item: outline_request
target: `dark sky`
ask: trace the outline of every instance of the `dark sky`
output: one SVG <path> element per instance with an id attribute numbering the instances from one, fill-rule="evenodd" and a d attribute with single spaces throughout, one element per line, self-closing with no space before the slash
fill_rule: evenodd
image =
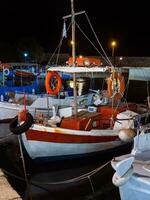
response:
<path id="1" fill-rule="evenodd" d="M 90 19 L 94 29 L 99 39 L 107 53 L 111 55 L 110 42 L 112 39 L 116 39 L 118 43 L 116 50 L 116 54 L 124 56 L 150 56 L 150 32 L 149 28 L 150 22 L 150 15 L 148 10 L 149 6 L 144 3 L 140 2 L 141 3 L 136 2 L 136 7 L 135 5 L 131 7 L 130 2 L 122 0 L 123 1 L 93 0 L 74 0 L 75 6 L 75 11 L 79 11 L 86 10 L 87 14 Z M 49 0 L 37 1 L 33 0 L 27 1 L 6 0 L 0 2 L 0 9 L 1 7 L 0 16 L 0 41 L 4 40 L 10 42 L 14 42 L 18 39 L 24 36 L 31 36 L 35 38 L 48 52 L 52 52 L 58 44 L 60 37 L 63 22 L 62 17 L 70 13 L 70 0 Z M 83 46 L 81 49 L 82 41 L 82 37 L 77 37 L 78 45 L 78 51 L 85 51 L 86 55 L 92 53 L 92 48 L 86 46 L 84 39 L 83 42 Z M 84 32 L 86 32 L 88 36 L 88 29 L 86 25 L 83 21 L 83 19 L 77 21 L 81 27 L 85 28 Z M 69 44 L 65 49 L 70 48 Z"/>

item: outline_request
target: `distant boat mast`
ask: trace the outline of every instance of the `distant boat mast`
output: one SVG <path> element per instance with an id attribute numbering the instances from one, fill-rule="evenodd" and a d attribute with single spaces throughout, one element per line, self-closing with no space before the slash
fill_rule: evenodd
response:
<path id="1" fill-rule="evenodd" d="M 64 16 L 63 19 L 65 19 L 71 17 L 72 23 L 72 58 L 73 60 L 72 67 L 75 67 L 76 66 L 75 59 L 76 55 L 75 48 L 75 16 L 78 15 L 85 13 L 85 11 L 83 11 L 75 13 L 74 10 L 74 0 L 71 0 L 71 15 Z M 73 77 L 74 91 L 74 113 L 76 116 L 77 112 L 77 97 L 76 82 L 76 75 L 77 74 L 73 73 Z"/>

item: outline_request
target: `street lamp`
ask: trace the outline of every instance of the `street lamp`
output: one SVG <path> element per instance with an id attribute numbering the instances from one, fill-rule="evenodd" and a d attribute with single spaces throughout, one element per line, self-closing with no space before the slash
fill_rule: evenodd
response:
<path id="1" fill-rule="evenodd" d="M 26 63 L 26 59 L 28 55 L 28 53 L 26 52 L 24 52 L 25 63 Z"/>
<path id="2" fill-rule="evenodd" d="M 112 50 L 112 54 L 113 64 L 115 68 L 115 53 L 116 41 L 112 41 L 111 44 Z"/>

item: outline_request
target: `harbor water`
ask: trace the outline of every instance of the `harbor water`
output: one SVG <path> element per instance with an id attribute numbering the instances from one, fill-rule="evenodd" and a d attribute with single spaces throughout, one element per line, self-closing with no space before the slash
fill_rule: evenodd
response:
<path id="1" fill-rule="evenodd" d="M 0 127 L 1 127 L 0 132 L 0 168 L 2 168 L 9 181 L 12 186 L 24 200 L 31 199 L 38 200 L 42 199 L 46 200 L 50 199 L 57 200 L 70 200 L 70 199 L 74 200 L 79 199 L 83 200 L 90 199 L 100 199 L 107 200 L 111 199 L 118 200 L 120 199 L 118 188 L 115 187 L 112 183 L 112 177 L 114 172 L 111 166 L 110 161 L 113 157 L 119 155 L 130 152 L 131 145 L 125 146 L 112 152 L 109 152 L 104 155 L 99 155 L 93 156 L 89 158 L 79 158 L 75 160 L 63 161 L 52 162 L 43 164 L 35 163 L 29 159 L 25 151 L 23 149 L 23 157 L 21 155 L 18 141 L 19 137 L 10 133 L 8 128 L 8 124 L 2 124 L 1 122 Z M 25 179 L 24 171 L 27 174 Z M 25 162 L 23 166 L 23 159 Z"/>

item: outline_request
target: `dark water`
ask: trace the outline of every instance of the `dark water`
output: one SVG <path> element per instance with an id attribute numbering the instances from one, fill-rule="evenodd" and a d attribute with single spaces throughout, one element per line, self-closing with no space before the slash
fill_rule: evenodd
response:
<path id="1" fill-rule="evenodd" d="M 4 172 L 7 176 L 10 183 L 21 196 L 24 200 L 30 199 L 39 200 L 43 199 L 44 200 L 64 200 L 62 199 L 69 200 L 88 200 L 92 199 L 97 200 L 97 199 L 108 200 L 120 200 L 118 188 L 115 187 L 112 183 L 112 177 L 114 173 L 109 161 L 115 156 L 130 152 L 131 146 L 125 146 L 120 149 L 115 149 L 115 151 L 108 153 L 104 155 L 99 155 L 84 159 L 79 159 L 75 160 L 54 162 L 43 164 L 37 164 L 32 162 L 24 152 L 24 156 L 25 162 L 26 167 L 27 177 L 30 183 L 28 188 L 24 179 L 24 172 L 22 163 L 22 159 L 20 155 L 20 151 L 18 143 L 18 136 L 12 135 L 5 137 L 9 134 L 8 125 L 6 124 L 0 124 L 0 168 L 4 169 Z M 86 176 L 83 180 L 80 176 L 94 170 L 97 169 L 97 171 L 92 175 Z M 79 180 L 75 180 L 76 176 L 81 178 Z M 98 170 L 101 165 L 102 168 Z M 6 139 L 2 139 L 3 136 Z M 106 164 L 106 166 L 102 165 Z"/>

